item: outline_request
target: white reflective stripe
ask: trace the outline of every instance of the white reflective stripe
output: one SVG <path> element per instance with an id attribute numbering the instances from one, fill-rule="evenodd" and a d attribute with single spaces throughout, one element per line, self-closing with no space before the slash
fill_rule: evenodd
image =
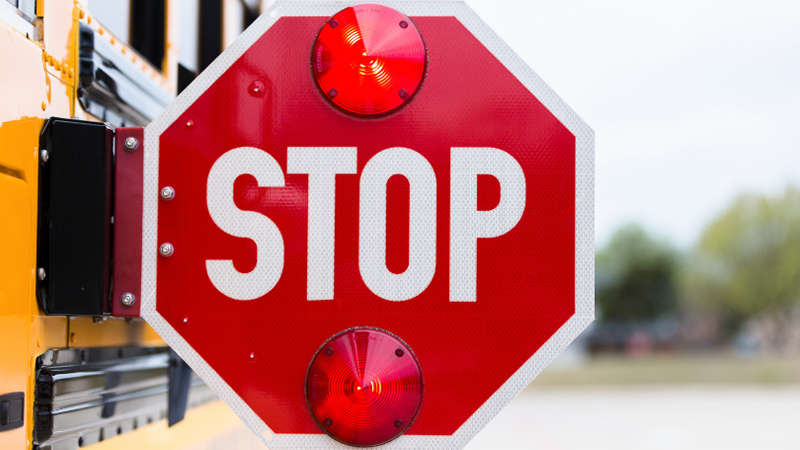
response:
<path id="1" fill-rule="evenodd" d="M 424 291 L 432 280 L 436 266 L 436 178 L 432 167 L 424 157 L 413 150 L 398 147 L 385 150 L 373 156 L 363 169 L 360 181 L 360 204 L 359 267 L 364 282 L 373 293 L 386 300 L 401 301 L 415 297 Z M 386 189 L 389 178 L 398 174 L 407 178 L 410 190 L 409 213 L 409 267 L 401 274 L 394 274 L 386 267 Z"/>
<path id="2" fill-rule="evenodd" d="M 522 168 L 513 156 L 501 150 L 493 148 L 451 148 L 451 155 L 450 280 L 450 302 L 476 302 L 477 251 L 477 239 L 497 237 L 507 233 L 519 222 L 525 209 L 526 197 L 526 182 Z M 494 176 L 500 183 L 500 200 L 496 208 L 489 211 L 477 211 L 477 180 L 479 173 Z"/>
<path id="3" fill-rule="evenodd" d="M 233 192 L 234 182 L 240 175 L 249 174 L 255 177 L 259 187 L 283 187 L 285 182 L 282 170 L 275 159 L 263 150 L 250 147 L 241 147 L 226 152 L 214 163 L 208 176 L 207 189 L 207 204 L 212 219 L 219 228 L 233 236 L 252 239 L 257 245 L 257 259 L 255 268 L 250 273 L 241 273 L 236 270 L 231 260 L 206 260 L 206 269 L 211 282 L 222 294 L 237 300 L 253 300 L 265 295 L 276 285 L 282 273 L 284 262 L 284 242 L 279 229 L 271 219 L 257 212 L 239 210 L 234 203 Z"/>
<path id="4" fill-rule="evenodd" d="M 287 174 L 308 174 L 308 225 L 307 296 L 308 300 L 332 300 L 334 295 L 335 178 L 337 174 L 357 174 L 357 147 L 289 147 L 287 154 Z"/>

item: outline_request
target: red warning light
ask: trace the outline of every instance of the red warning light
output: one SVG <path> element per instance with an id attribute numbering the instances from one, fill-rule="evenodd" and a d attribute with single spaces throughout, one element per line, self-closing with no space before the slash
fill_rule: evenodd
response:
<path id="1" fill-rule="evenodd" d="M 409 102 L 419 89 L 425 74 L 427 59 L 427 51 L 421 34 L 412 21 L 405 15 L 389 7 L 373 4 L 364 4 L 344 9 L 329 19 L 320 31 L 314 44 L 312 55 L 312 68 L 315 80 L 323 95 L 332 103 L 346 112 L 362 116 L 377 116 L 391 113 Z"/>
<path id="2" fill-rule="evenodd" d="M 423 393 L 423 382 L 419 363 L 407 345 L 395 336 L 384 331 L 372 328 L 355 328 L 339 333 L 327 341 L 318 351 L 311 362 L 306 378 L 306 398 L 313 418 L 323 431 L 338 441 L 355 446 L 373 446 L 382 444 L 399 436 L 407 430 L 416 418 L 421 405 Z"/>

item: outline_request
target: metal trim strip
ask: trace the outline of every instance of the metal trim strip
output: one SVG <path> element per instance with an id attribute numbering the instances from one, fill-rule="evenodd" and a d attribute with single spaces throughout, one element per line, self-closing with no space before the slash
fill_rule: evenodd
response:
<path id="1" fill-rule="evenodd" d="M 168 390 L 175 388 L 170 381 L 170 350 L 166 347 L 95 347 L 97 348 L 49 349 L 37 359 L 36 388 L 33 411 L 34 425 L 34 444 L 49 450 L 74 450 L 135 429 L 142 425 L 165 419 L 171 406 Z M 191 407 L 206 403 L 217 398 L 198 376 L 190 373 L 182 387 L 188 394 L 187 404 Z"/>
<path id="2" fill-rule="evenodd" d="M 38 30 L 29 20 L 22 11 L 5 1 L 0 1 L 0 21 L 4 22 L 12 28 L 25 35 L 31 40 L 38 41 Z"/>

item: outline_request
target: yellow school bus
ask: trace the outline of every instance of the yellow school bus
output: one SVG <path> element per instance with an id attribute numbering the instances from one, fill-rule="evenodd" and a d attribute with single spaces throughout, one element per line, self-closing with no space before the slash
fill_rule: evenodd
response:
<path id="1" fill-rule="evenodd" d="M 82 250 L 62 256 L 62 273 L 49 273 L 42 265 L 42 215 L 51 213 L 42 205 L 40 172 L 47 165 L 48 151 L 42 144 L 47 124 L 55 118 L 106 123 L 109 130 L 121 126 L 145 126 L 255 18 L 264 5 L 255 0 L 0 0 L 0 231 L 0 450 L 44 449 L 113 448 L 225 449 L 262 447 L 238 419 L 182 362 L 142 320 L 113 318 L 108 307 L 108 288 L 98 294 L 103 301 L 86 310 L 72 304 L 80 296 L 60 295 L 58 305 L 42 294 L 42 285 L 67 273 L 84 270 Z M 79 143 L 79 134 L 58 137 Z M 80 199 L 66 205 L 84 206 Z M 76 233 L 75 238 L 92 238 Z"/>

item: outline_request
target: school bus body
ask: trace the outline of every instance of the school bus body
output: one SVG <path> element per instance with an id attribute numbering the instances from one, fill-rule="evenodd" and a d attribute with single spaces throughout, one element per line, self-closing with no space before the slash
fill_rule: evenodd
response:
<path id="1" fill-rule="evenodd" d="M 90 27 L 117 58 L 125 58 L 142 73 L 130 75 L 131 79 L 150 79 L 149 83 L 160 86 L 162 97 L 176 94 L 178 38 L 179 1 L 165 1 L 165 48 L 161 71 L 122 40 L 118 39 L 91 15 L 91 8 L 72 0 L 17 1 L 18 8 L 5 0 L 0 0 L 0 379 L 0 396 L 11 393 L 24 393 L 23 426 L 0 432 L 0 449 L 28 449 L 34 446 L 36 378 L 44 355 L 68 354 L 71 349 L 160 349 L 166 345 L 144 321 L 102 317 L 46 316 L 36 296 L 38 185 L 40 151 L 38 139 L 47 118 L 58 117 L 97 121 L 105 120 L 86 110 L 80 100 L 80 27 Z M 143 422 L 134 417 L 132 430 L 117 425 L 118 434 L 101 428 L 100 434 L 82 436 L 80 429 L 58 442 L 46 444 L 39 448 L 74 448 L 76 442 L 99 449 L 154 448 L 256 448 L 261 445 L 225 405 L 216 400 L 188 410 L 184 420 L 169 429 L 163 414 Z M 93 425 L 81 424 L 86 430 Z"/>

